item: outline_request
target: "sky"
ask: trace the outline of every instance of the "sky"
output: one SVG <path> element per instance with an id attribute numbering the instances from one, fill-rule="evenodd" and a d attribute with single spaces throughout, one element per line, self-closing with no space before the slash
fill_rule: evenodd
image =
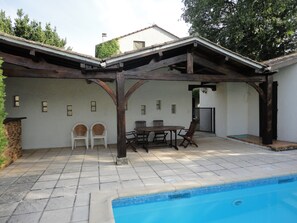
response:
<path id="1" fill-rule="evenodd" d="M 0 7 L 13 21 L 16 16 L 17 9 L 23 9 L 24 13 L 28 15 L 31 20 L 35 20 L 41 22 L 43 26 L 49 22 L 52 26 L 57 28 L 57 32 L 61 38 L 67 38 L 67 46 L 73 47 L 73 51 L 94 56 L 95 49 L 95 45 L 102 42 L 102 33 L 107 33 L 107 40 L 156 24 L 162 28 L 180 37 L 188 36 L 189 25 L 184 22 L 181 17 L 183 5 L 182 0 L 0 0 Z"/>

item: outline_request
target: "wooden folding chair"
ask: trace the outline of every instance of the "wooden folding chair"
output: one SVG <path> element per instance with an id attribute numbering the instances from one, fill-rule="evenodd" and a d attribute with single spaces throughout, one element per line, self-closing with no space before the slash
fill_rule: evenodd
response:
<path id="1" fill-rule="evenodd" d="M 179 146 L 184 146 L 185 149 L 189 144 L 192 144 L 196 146 L 197 148 L 198 146 L 194 140 L 193 138 L 196 128 L 198 121 L 198 120 L 193 119 L 190 124 L 190 125 L 189 129 L 185 129 L 181 130 L 178 134 L 179 136 L 183 137 L 183 141 L 181 142 Z M 182 131 L 186 131 L 184 135 L 182 132 Z"/>

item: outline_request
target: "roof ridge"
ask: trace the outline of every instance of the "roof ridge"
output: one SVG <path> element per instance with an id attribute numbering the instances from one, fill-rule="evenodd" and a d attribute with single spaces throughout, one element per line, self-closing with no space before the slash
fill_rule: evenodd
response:
<path id="1" fill-rule="evenodd" d="M 98 45 L 103 43 L 106 42 L 114 40 L 123 38 L 136 33 L 141 32 L 148 29 L 156 27 L 157 28 L 162 29 L 160 30 L 164 31 L 169 34 L 179 39 L 179 37 L 168 31 L 164 29 L 156 24 L 152 24 L 154 25 L 151 25 L 147 27 L 140 29 L 137 30 L 123 35 L 119 36 L 103 42 L 98 44 Z"/>

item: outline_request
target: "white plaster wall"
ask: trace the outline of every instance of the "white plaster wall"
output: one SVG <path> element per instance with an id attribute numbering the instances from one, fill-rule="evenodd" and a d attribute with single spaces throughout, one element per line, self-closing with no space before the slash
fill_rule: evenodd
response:
<path id="1" fill-rule="evenodd" d="M 249 86 L 248 89 L 248 134 L 252 135 L 259 136 L 259 95 L 257 91 L 253 88 Z"/>
<path id="2" fill-rule="evenodd" d="M 162 30 L 155 27 L 154 27 L 135 33 L 119 39 L 120 51 L 121 53 L 133 50 L 133 41 L 144 41 L 146 47 L 152 45 L 159 44 L 178 39 L 173 36 Z"/>
<path id="3" fill-rule="evenodd" d="M 278 70 L 280 72 L 274 75 L 274 81 L 278 81 L 278 116 L 277 123 L 278 127 L 277 131 L 278 135 L 278 140 L 284 140 L 288 141 L 297 142 L 297 98 L 296 100 L 297 94 L 297 64 Z"/>
<path id="4" fill-rule="evenodd" d="M 249 103 L 248 88 L 245 83 L 221 83 L 217 85 L 217 91 L 208 90 L 207 94 L 200 92 L 200 107 L 215 107 L 216 111 L 216 135 L 221 137 L 225 137 L 229 135 L 247 134 L 249 126 Z"/>
<path id="5" fill-rule="evenodd" d="M 248 89 L 246 84 L 244 83 L 227 83 L 227 135 L 232 135 L 247 134 L 248 130 Z"/>
<path id="6" fill-rule="evenodd" d="M 94 122 L 101 121 L 106 124 L 108 133 L 108 143 L 116 143 L 116 108 L 112 101 L 105 91 L 95 84 L 88 84 L 82 80 L 62 80 L 19 78 L 6 78 L 6 110 L 9 117 L 28 117 L 23 121 L 22 138 L 22 145 L 24 149 L 37 148 L 62 147 L 66 147 L 70 146 L 70 135 L 71 129 L 76 122 L 83 122 L 89 126 Z M 145 84 L 132 95 L 129 101 L 126 117 L 127 130 L 133 130 L 135 120 L 146 120 L 150 126 L 152 119 L 163 119 L 166 124 L 187 126 L 191 119 L 191 93 L 187 89 L 187 83 L 183 82 L 156 82 L 152 81 Z M 13 95 L 20 95 L 20 108 L 13 107 Z M 41 101 L 48 101 L 48 113 L 41 113 Z M 70 103 L 73 107 L 73 116 L 66 116 L 66 105 Z M 90 112 L 90 101 L 97 101 L 97 112 Z M 147 105 L 147 115 L 142 116 L 140 113 L 140 105 Z M 162 110 L 157 112 L 156 108 L 156 100 L 162 100 Z M 177 114 L 171 114 L 171 104 L 176 104 L 177 108 Z M 109 83 L 110 87 L 114 88 L 114 83 Z M 131 82 L 126 85 L 131 85 Z"/>

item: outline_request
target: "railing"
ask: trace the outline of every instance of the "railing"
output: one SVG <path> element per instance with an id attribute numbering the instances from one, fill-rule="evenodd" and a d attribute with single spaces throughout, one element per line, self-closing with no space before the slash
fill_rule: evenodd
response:
<path id="1" fill-rule="evenodd" d="M 215 108 L 207 107 L 199 107 L 201 108 L 196 108 L 195 107 L 193 116 L 198 119 L 197 131 L 209 132 L 210 133 L 215 133 Z"/>

